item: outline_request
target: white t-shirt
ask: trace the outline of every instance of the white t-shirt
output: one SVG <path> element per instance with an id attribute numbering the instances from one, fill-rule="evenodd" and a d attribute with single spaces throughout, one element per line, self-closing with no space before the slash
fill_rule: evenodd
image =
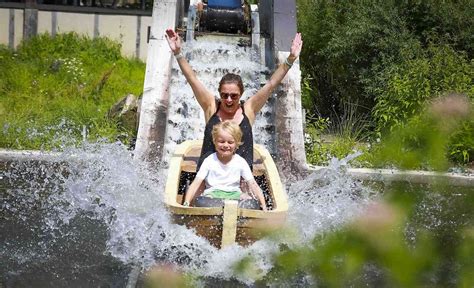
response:
<path id="1" fill-rule="evenodd" d="M 225 165 L 218 160 L 216 153 L 213 153 L 204 160 L 196 176 L 198 178 L 205 180 L 206 189 L 204 191 L 203 195 L 217 189 L 227 191 L 237 191 L 241 192 L 240 187 L 240 181 L 241 177 L 247 181 L 254 179 L 250 168 L 245 160 L 237 154 L 234 154 L 231 160 Z"/>

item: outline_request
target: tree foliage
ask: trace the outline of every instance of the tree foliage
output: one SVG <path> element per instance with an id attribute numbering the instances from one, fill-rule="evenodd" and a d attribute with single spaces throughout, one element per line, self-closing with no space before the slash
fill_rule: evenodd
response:
<path id="1" fill-rule="evenodd" d="M 474 75 L 474 60 L 469 61 L 464 54 L 455 51 L 449 46 L 445 45 L 439 46 L 431 45 L 426 49 L 420 50 L 419 55 L 413 56 L 404 56 L 402 62 L 396 65 L 390 65 L 382 75 L 385 79 L 379 80 L 379 87 L 372 87 L 376 102 L 373 108 L 373 116 L 379 130 L 386 128 L 391 129 L 413 117 L 420 113 L 426 102 L 447 93 L 453 92 L 466 94 L 474 100 L 474 87 L 473 83 Z"/>
<path id="2" fill-rule="evenodd" d="M 298 0 L 298 28 L 303 34 L 304 46 L 301 56 L 303 75 L 303 103 L 308 115 L 314 115 L 325 119 L 329 117 L 332 123 L 340 115 L 344 114 L 348 103 L 358 107 L 357 113 L 370 115 L 371 129 L 367 133 L 377 132 L 377 138 L 383 137 L 383 132 L 391 130 L 398 125 L 402 125 L 421 112 L 426 103 L 440 96 L 452 93 L 464 94 L 472 98 L 474 89 L 474 6 L 470 0 L 450 1 L 419 0 L 413 1 L 354 1 Z M 466 163 L 473 156 L 468 147 L 470 142 L 468 132 L 473 130 L 472 123 L 468 121 L 448 145 L 452 159 Z"/>

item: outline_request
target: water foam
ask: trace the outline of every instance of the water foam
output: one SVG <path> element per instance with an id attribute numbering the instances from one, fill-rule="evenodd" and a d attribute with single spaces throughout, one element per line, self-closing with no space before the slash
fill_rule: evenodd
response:
<path id="1" fill-rule="evenodd" d="M 58 165 L 44 164 L 18 167 L 7 171 L 7 179 L 18 180 L 24 176 L 24 185 L 12 187 L 7 193 L 14 194 L 16 200 L 1 207 L 30 221 L 28 213 L 38 205 L 45 212 L 42 220 L 41 231 L 49 240 L 31 244 L 29 252 L 17 248 L 14 257 L 19 262 L 34 261 L 48 256 L 48 252 L 35 255 L 36 251 L 51 251 L 49 241 L 62 238 L 66 240 L 81 231 L 70 231 L 70 223 L 84 217 L 98 221 L 106 232 L 104 253 L 112 256 L 126 265 L 133 265 L 145 270 L 159 263 L 171 263 L 197 275 L 222 279 L 235 279 L 248 284 L 265 276 L 272 268 L 272 258 L 282 243 L 288 245 L 306 243 L 316 235 L 337 228 L 360 211 L 365 204 L 371 200 L 370 193 L 355 181 L 351 180 L 337 167 L 314 173 L 305 179 L 290 186 L 288 190 L 290 203 L 288 227 L 297 233 L 282 232 L 279 236 L 261 240 L 245 248 L 236 245 L 218 250 L 183 226 L 173 224 L 163 204 L 163 192 L 165 180 L 165 169 L 158 171 L 149 171 L 146 164 L 136 160 L 128 149 L 119 143 L 111 144 L 97 143 L 66 149 L 55 161 Z M 255 261 L 252 271 L 235 276 L 234 267 L 238 261 L 249 256 Z M 30 175 L 37 175 L 33 180 Z M 24 211 L 19 213 L 13 209 Z"/>

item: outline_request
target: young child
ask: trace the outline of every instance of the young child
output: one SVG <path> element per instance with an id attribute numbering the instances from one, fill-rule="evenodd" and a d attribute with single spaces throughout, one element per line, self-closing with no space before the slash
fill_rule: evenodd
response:
<path id="1" fill-rule="evenodd" d="M 225 199 L 240 200 L 249 200 L 257 198 L 261 208 L 266 212 L 267 209 L 263 193 L 256 182 L 246 161 L 235 152 L 241 143 L 242 136 L 242 132 L 239 126 L 230 120 L 226 120 L 215 125 L 212 131 L 212 137 L 216 152 L 208 156 L 203 162 L 194 180 L 189 187 L 185 197 L 184 206 L 189 206 L 200 186 L 205 180 L 205 189 L 201 198 Z M 251 196 L 240 189 L 241 177 L 247 182 L 250 192 L 254 197 Z"/>

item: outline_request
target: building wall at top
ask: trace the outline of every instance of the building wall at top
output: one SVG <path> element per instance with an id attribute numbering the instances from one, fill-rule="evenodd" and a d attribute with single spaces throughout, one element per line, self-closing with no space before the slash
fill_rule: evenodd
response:
<path id="1" fill-rule="evenodd" d="M 13 48 L 19 44 L 23 38 L 23 26 L 24 20 L 23 18 L 24 14 L 23 9 L 18 9 L 10 8 L 8 9 L 0 9 L 0 44 L 3 44 Z"/>
<path id="2" fill-rule="evenodd" d="M 0 9 L 0 27 L 2 27 L 0 30 L 0 43 L 8 45 L 9 41 L 9 27 L 10 9 Z"/>
<path id="3" fill-rule="evenodd" d="M 141 60 L 146 61 L 147 56 L 148 38 L 148 30 L 152 22 L 152 17 L 143 15 L 123 15 L 92 13 L 60 11 L 38 10 L 37 23 L 37 34 L 47 33 L 54 35 L 60 33 L 74 32 L 91 38 L 98 37 L 106 37 L 121 43 L 123 56 L 140 58 Z M 0 8 L 0 43 L 13 48 L 17 47 L 24 37 L 24 9 L 4 8 Z"/>
<path id="4" fill-rule="evenodd" d="M 98 25 L 100 36 L 106 36 L 111 39 L 115 40 L 122 43 L 122 52 L 127 55 L 134 55 L 136 50 L 137 23 L 137 17 L 125 17 L 114 15 L 105 15 L 100 18 Z"/>

